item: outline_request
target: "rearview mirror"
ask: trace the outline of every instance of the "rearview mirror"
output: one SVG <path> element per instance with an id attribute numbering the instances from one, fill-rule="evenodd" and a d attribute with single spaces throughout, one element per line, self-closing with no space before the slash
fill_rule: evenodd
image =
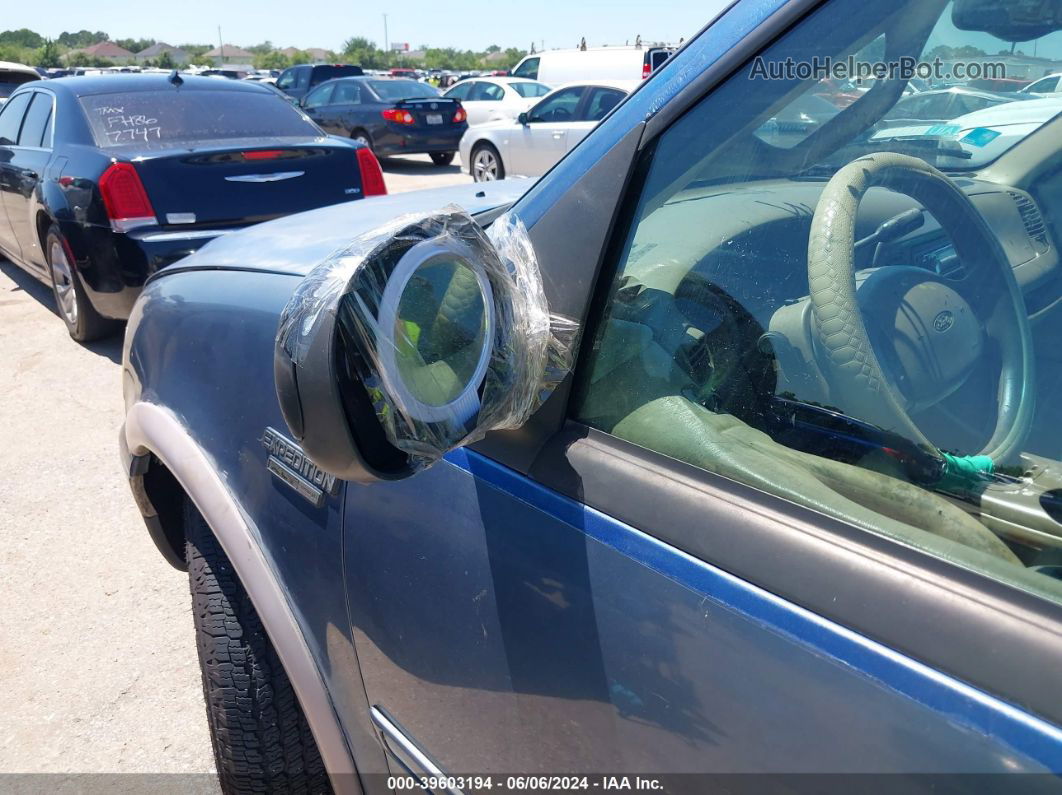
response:
<path id="1" fill-rule="evenodd" d="M 1006 41 L 1021 42 L 1039 38 L 1062 28 L 1062 0 L 955 0 L 952 12 L 952 23 L 960 30 L 985 32 Z"/>
<path id="2" fill-rule="evenodd" d="M 289 429 L 307 456 L 324 471 L 342 479 L 364 482 L 405 477 L 435 461 L 450 450 L 473 442 L 492 430 L 520 427 L 568 371 L 574 324 L 549 315 L 532 246 L 521 223 L 509 214 L 495 220 L 489 237 L 466 213 L 455 207 L 425 216 L 407 216 L 356 238 L 349 247 L 326 260 L 305 278 L 283 311 L 274 354 L 274 371 L 278 401 Z"/>
<path id="3" fill-rule="evenodd" d="M 528 125 L 529 121 L 528 112 L 521 112 L 517 118 L 518 123 L 522 125 Z"/>

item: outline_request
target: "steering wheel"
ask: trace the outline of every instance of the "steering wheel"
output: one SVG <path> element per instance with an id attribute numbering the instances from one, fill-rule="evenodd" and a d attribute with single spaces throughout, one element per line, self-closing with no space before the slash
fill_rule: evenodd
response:
<path id="1" fill-rule="evenodd" d="M 822 192 L 812 220 L 808 251 L 808 272 L 814 336 L 824 356 L 831 393 L 846 412 L 906 436 L 917 443 L 938 449 L 913 422 L 911 414 L 936 404 L 962 387 L 976 368 L 988 341 L 995 343 L 1001 358 L 995 427 L 981 454 L 1000 462 L 1020 452 L 1029 432 L 1034 412 L 1034 362 L 1031 333 L 1023 296 L 1002 246 L 971 200 L 944 174 L 919 158 L 883 151 L 858 158 L 836 172 Z M 947 278 L 919 267 L 895 266 L 879 268 L 857 286 L 854 260 L 856 216 L 863 195 L 872 186 L 882 186 L 914 198 L 933 215 L 948 234 L 966 273 L 961 279 Z"/>

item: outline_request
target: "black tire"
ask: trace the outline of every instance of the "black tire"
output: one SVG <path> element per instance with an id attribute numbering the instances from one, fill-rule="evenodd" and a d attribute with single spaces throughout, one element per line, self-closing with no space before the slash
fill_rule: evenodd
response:
<path id="1" fill-rule="evenodd" d="M 101 339 L 116 334 L 121 324 L 117 321 L 105 318 L 98 313 L 88 297 L 71 255 L 71 249 L 57 228 L 52 225 L 45 237 L 45 255 L 58 314 L 66 326 L 69 334 L 74 340 L 84 343 Z"/>
<path id="2" fill-rule="evenodd" d="M 208 721 L 221 788 L 224 793 L 292 792 L 297 793 L 332 793 L 328 776 L 308 724 L 284 670 L 248 596 L 215 537 L 193 505 L 185 501 L 186 548 L 196 636 Z"/>
<path id="3" fill-rule="evenodd" d="M 372 151 L 374 151 L 371 137 L 367 131 L 363 129 L 357 128 L 351 131 L 350 136 L 351 140 L 360 140 Z"/>
<path id="4" fill-rule="evenodd" d="M 435 165 L 440 167 L 450 165 L 454 159 L 456 153 L 454 152 L 430 153 L 431 159 Z"/>
<path id="5" fill-rule="evenodd" d="M 470 162 L 468 165 L 469 171 L 475 182 L 479 182 L 495 180 L 500 180 L 505 178 L 505 170 L 503 162 L 499 152 L 492 144 L 485 142 L 480 142 L 473 147 L 470 154 Z M 495 170 L 493 176 L 486 178 L 481 169 L 477 169 L 477 165 L 480 153 L 488 154 L 493 158 Z"/>

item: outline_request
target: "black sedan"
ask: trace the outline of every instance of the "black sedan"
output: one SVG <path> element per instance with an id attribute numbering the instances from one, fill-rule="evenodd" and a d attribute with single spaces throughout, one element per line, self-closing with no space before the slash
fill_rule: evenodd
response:
<path id="1" fill-rule="evenodd" d="M 466 113 L 458 100 L 442 97 L 434 87 L 414 80 L 365 77 L 354 77 L 331 80 L 319 86 L 304 97 L 300 104 L 308 115 L 328 132 L 363 142 L 379 156 L 428 153 L 435 165 L 444 166 L 452 162 L 462 136 L 468 126 Z"/>
<path id="2" fill-rule="evenodd" d="M 249 83 L 172 74 L 65 78 L 25 84 L 15 91 L 0 112 L 0 252 L 53 288 L 62 318 L 74 340 L 87 341 L 109 334 L 126 318 L 147 276 L 229 231 L 280 216 L 386 192 L 380 166 L 370 150 L 353 142 L 329 137 L 303 113 L 267 88 Z"/>

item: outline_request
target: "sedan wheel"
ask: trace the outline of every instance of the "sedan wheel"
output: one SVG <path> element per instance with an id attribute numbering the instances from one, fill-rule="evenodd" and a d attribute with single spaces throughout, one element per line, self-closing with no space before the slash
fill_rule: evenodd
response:
<path id="1" fill-rule="evenodd" d="M 70 327 L 77 327 L 78 310 L 72 270 L 65 248 L 57 237 L 51 236 L 48 255 L 58 308 L 64 319 Z"/>
<path id="2" fill-rule="evenodd" d="M 69 253 L 69 248 L 57 228 L 53 226 L 47 233 L 44 247 L 59 315 L 63 320 L 71 337 L 80 342 L 88 342 L 106 337 L 118 330 L 120 323 L 100 316 L 86 293 Z"/>
<path id="3" fill-rule="evenodd" d="M 493 181 L 504 177 L 504 170 L 501 164 L 499 155 L 493 148 L 484 146 L 476 150 L 472 156 L 471 170 L 474 181 L 479 182 Z"/>

